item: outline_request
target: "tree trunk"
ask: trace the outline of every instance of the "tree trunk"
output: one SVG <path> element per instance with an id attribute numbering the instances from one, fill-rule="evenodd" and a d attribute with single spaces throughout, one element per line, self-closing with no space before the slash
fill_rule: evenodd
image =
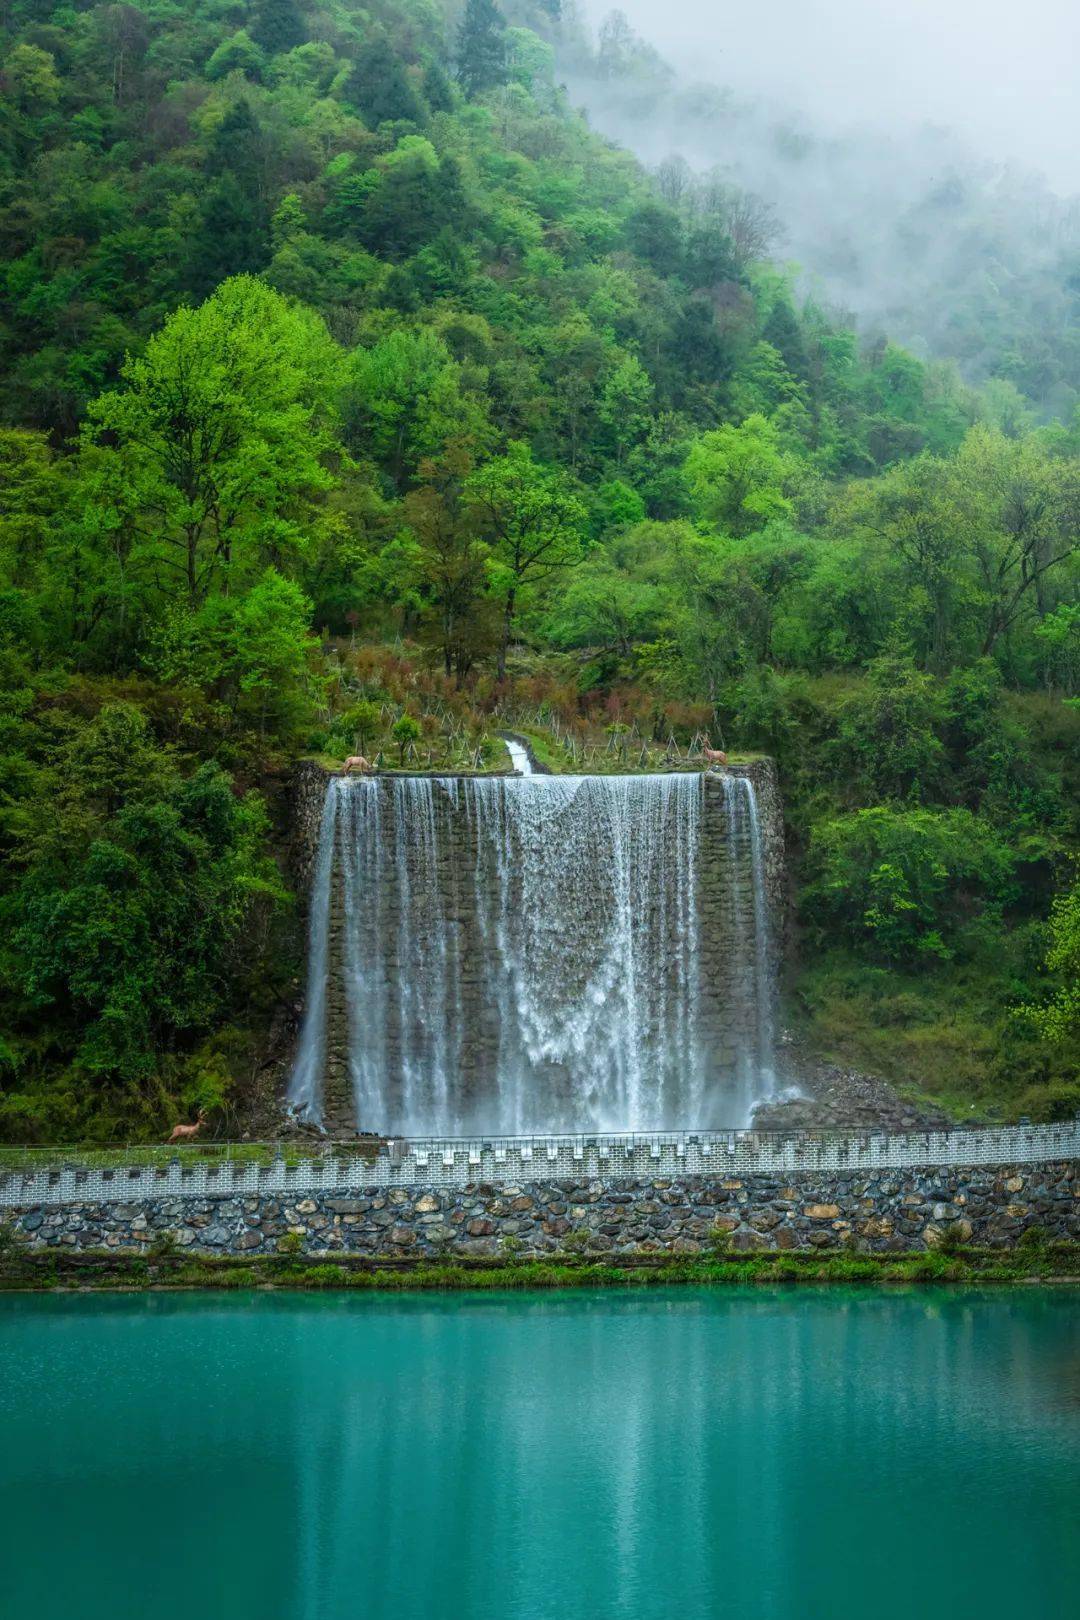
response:
<path id="1" fill-rule="evenodd" d="M 497 668 L 497 675 L 500 682 L 506 679 L 506 672 L 507 654 L 512 628 L 516 602 L 516 587 L 511 587 L 507 594 L 504 611 L 503 630 L 499 650 Z"/>

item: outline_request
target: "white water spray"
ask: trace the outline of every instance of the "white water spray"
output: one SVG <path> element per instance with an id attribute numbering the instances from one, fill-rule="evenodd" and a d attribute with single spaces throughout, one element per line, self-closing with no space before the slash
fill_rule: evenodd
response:
<path id="1" fill-rule="evenodd" d="M 326 1053 L 326 1018 L 329 928 L 337 814 L 339 798 L 335 782 L 330 782 L 324 803 L 310 905 L 308 931 L 308 975 L 306 1011 L 288 1093 L 289 1111 L 306 1122 L 320 1124 L 323 1117 L 323 1082 Z"/>
<path id="2" fill-rule="evenodd" d="M 508 736 L 503 738 L 515 770 L 524 776 L 533 776 L 534 772 L 529 752 L 525 745 L 515 738 Z"/>
<path id="3" fill-rule="evenodd" d="M 684 774 L 644 776 L 335 779 L 329 786 L 312 897 L 309 1004 L 289 1096 L 290 1109 L 308 1120 L 321 1118 L 328 972 L 344 975 L 349 1022 L 349 1065 L 356 1120 L 362 1128 L 405 1134 L 520 1133 L 746 1125 L 754 1100 L 773 1091 L 771 979 L 761 835 L 752 783 L 742 778 L 724 779 L 732 921 L 723 939 L 706 940 L 700 871 L 704 792 L 701 776 Z M 332 962 L 328 943 L 333 883 L 343 895 L 341 938 Z"/>

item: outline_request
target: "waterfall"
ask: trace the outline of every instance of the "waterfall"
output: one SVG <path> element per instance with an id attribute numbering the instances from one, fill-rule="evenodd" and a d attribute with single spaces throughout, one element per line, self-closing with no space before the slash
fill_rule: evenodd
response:
<path id="1" fill-rule="evenodd" d="M 529 776 L 534 774 L 529 752 L 525 745 L 515 738 L 510 736 L 504 736 L 504 741 L 511 758 L 514 769 L 522 775 Z"/>
<path id="2" fill-rule="evenodd" d="M 326 1053 L 326 1011 L 328 980 L 331 895 L 337 813 L 339 795 L 333 782 L 329 785 L 324 802 L 310 904 L 308 931 L 308 977 L 306 1010 L 288 1092 L 289 1111 L 305 1121 L 318 1124 L 323 1119 L 323 1081 Z"/>
<path id="3" fill-rule="evenodd" d="M 344 978 L 351 1099 L 359 1127 L 404 1135 L 502 1134 L 736 1126 L 748 1123 L 754 1100 L 773 1091 L 771 969 L 761 830 L 753 785 L 745 778 L 725 777 L 722 796 L 707 794 L 724 813 L 726 861 L 716 880 L 701 877 L 707 790 L 697 773 L 648 776 L 568 776 L 336 778 L 329 783 L 312 895 L 308 1006 L 289 1094 L 290 1110 L 309 1120 L 322 1118 L 329 972 Z M 333 914 L 341 939 L 327 943 Z"/>
<path id="4" fill-rule="evenodd" d="M 762 838 L 756 792 L 749 778 L 726 774 L 722 777 L 727 821 L 727 863 L 732 921 L 731 983 L 729 989 L 729 1006 L 746 1037 L 738 1046 L 735 1065 L 736 1111 L 748 1119 L 756 1102 L 772 1097 L 776 1090 L 773 1024 L 773 989 L 769 923 Z"/>

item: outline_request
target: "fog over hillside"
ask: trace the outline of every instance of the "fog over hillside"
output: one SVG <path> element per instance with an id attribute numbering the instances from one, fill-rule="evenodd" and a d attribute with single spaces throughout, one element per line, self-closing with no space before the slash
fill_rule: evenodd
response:
<path id="1" fill-rule="evenodd" d="M 1080 47 L 1080 6 L 1069 0 L 932 0 L 775 0 L 766 11 L 707 0 L 625 0 L 621 8 L 632 26 L 682 73 L 728 84 L 743 94 L 767 96 L 791 109 L 803 109 L 820 129 L 840 133 L 853 124 L 868 123 L 900 135 L 924 122 L 951 127 L 989 157 L 1041 172 L 1062 194 L 1080 191 L 1080 101 L 1076 98 L 1074 69 Z M 595 28 L 611 8 L 601 0 L 584 0 L 584 14 Z"/>
<path id="2" fill-rule="evenodd" d="M 1068 413 L 1077 398 L 1077 322 L 1080 263 L 1080 107 L 1070 81 L 1080 39 L 1080 10 L 1068 0 L 1035 0 L 1023 9 L 1002 0 L 903 0 L 889 8 L 846 0 L 776 0 L 766 14 L 702 0 L 629 0 L 614 16 L 600 0 L 589 0 L 564 28 L 561 75 L 598 128 L 633 148 L 676 194 L 687 184 L 677 157 L 695 174 L 731 182 L 763 199 L 774 212 L 773 254 L 798 266 L 802 288 L 857 314 L 865 330 L 881 329 L 924 353 L 954 357 L 969 376 L 1010 379 L 1045 410 Z"/>

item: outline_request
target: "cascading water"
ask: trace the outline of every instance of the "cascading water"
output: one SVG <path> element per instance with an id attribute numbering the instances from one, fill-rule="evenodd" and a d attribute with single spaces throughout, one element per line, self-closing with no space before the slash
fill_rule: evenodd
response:
<path id="1" fill-rule="evenodd" d="M 304 1121 L 321 1124 L 323 1116 L 323 1078 L 326 1055 L 326 1005 L 327 1001 L 329 925 L 337 811 L 340 796 L 335 782 L 331 782 L 324 801 L 316 863 L 313 878 L 308 927 L 308 975 L 306 1011 L 288 1093 L 289 1110 Z"/>
<path id="2" fill-rule="evenodd" d="M 527 747 L 517 739 L 510 736 L 505 736 L 504 741 L 511 758 L 514 769 L 522 775 L 529 776 L 534 774 L 531 758 Z"/>
<path id="3" fill-rule="evenodd" d="M 355 1117 L 361 1128 L 412 1135 L 681 1128 L 746 1125 L 754 1101 L 772 1091 L 771 967 L 761 830 L 753 785 L 743 777 L 724 778 L 726 848 L 719 870 L 702 880 L 703 781 L 686 773 L 651 776 L 415 778 L 336 778 L 329 784 L 312 895 L 308 1008 L 288 1097 L 291 1111 L 316 1123 L 323 1117 L 328 981 L 340 972 L 348 1011 L 348 1058 Z M 334 887 L 341 897 L 335 940 L 330 942 Z"/>
<path id="4" fill-rule="evenodd" d="M 735 980 L 729 1000 L 751 1010 L 753 1041 L 743 1041 L 736 1051 L 735 1076 L 736 1112 L 748 1119 L 756 1102 L 772 1097 L 776 1089 L 773 1026 L 773 1004 L 768 911 L 764 871 L 763 847 L 756 792 L 748 778 L 724 775 L 723 784 L 727 825 L 727 867 L 730 892 L 732 950 L 729 968 Z"/>

